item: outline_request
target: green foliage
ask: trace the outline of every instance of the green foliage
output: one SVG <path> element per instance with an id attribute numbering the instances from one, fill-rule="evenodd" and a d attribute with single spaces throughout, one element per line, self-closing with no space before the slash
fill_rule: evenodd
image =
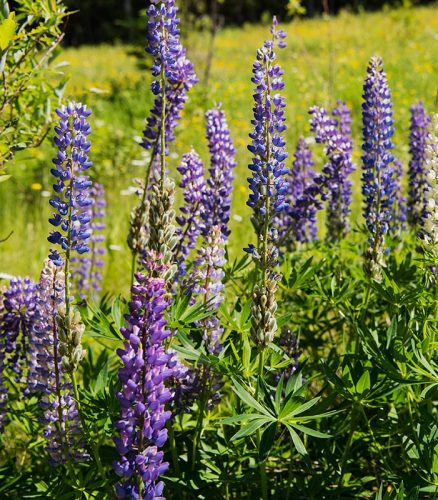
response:
<path id="1" fill-rule="evenodd" d="M 61 96 L 65 82 L 61 75 L 48 70 L 48 66 L 58 45 L 63 37 L 61 27 L 68 13 L 60 0 L 20 0 L 14 3 L 16 11 L 10 11 L 7 0 L 2 0 L 0 7 L 0 86 L 2 90 L 0 100 L 0 174 L 7 162 L 13 158 L 17 151 L 39 145 L 46 135 L 52 116 L 52 102 Z M 1 176 L 0 181 L 5 181 L 7 177 Z"/>

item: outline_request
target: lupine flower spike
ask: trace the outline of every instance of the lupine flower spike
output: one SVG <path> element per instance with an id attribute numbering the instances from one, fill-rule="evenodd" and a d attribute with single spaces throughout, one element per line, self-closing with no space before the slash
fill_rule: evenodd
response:
<path id="1" fill-rule="evenodd" d="M 36 315 L 37 289 L 36 284 L 28 278 L 22 279 L 18 278 L 11 280 L 9 287 L 3 292 L 0 320 L 0 430 L 7 421 L 6 413 L 8 393 L 5 383 L 5 369 L 11 370 L 14 374 L 17 382 L 22 382 L 23 372 L 29 361 L 29 345 L 32 341 L 34 323 Z"/>
<path id="2" fill-rule="evenodd" d="M 254 340 L 262 348 L 272 341 L 277 329 L 275 316 L 277 307 L 275 296 L 280 276 L 275 270 L 278 263 L 278 230 L 273 227 L 273 222 L 287 207 L 286 195 L 288 188 L 285 176 L 288 172 L 284 162 L 287 156 L 284 148 L 285 144 L 283 133 L 286 129 L 284 112 L 285 100 L 278 92 L 284 88 L 282 77 L 283 72 L 279 65 L 275 63 L 276 55 L 274 50 L 276 46 L 280 48 L 285 47 L 284 40 L 286 34 L 281 30 L 277 31 L 277 21 L 275 17 L 271 28 L 272 40 L 266 41 L 261 49 L 257 50 L 257 57 L 253 67 L 254 98 L 255 102 L 253 123 L 254 129 L 250 136 L 252 143 L 248 148 L 253 155 L 252 163 L 249 167 L 252 172 L 252 177 L 248 179 L 251 192 L 247 203 L 253 210 L 252 221 L 257 238 L 257 247 L 250 245 L 246 250 L 252 255 L 261 275 L 260 283 L 256 285 L 253 292 L 251 333 Z"/>
<path id="3" fill-rule="evenodd" d="M 83 174 L 93 165 L 88 156 L 92 143 L 86 138 L 91 133 L 91 128 L 87 120 L 91 112 L 86 106 L 79 103 L 71 103 L 56 110 L 60 119 L 59 124 L 55 128 L 56 136 L 53 140 L 58 148 L 58 155 L 53 161 L 55 167 L 51 171 L 56 180 L 53 187 L 57 195 L 51 199 L 49 204 L 57 210 L 48 221 L 57 228 L 48 238 L 51 243 L 60 245 L 63 255 L 57 250 L 52 250 L 49 257 L 57 266 L 64 265 L 64 301 L 58 308 L 57 320 L 59 328 L 59 336 L 65 346 L 63 354 L 63 364 L 65 369 L 72 374 L 83 357 L 84 352 L 81 346 L 81 337 L 83 329 L 78 312 L 71 306 L 70 285 L 70 267 L 72 258 L 80 256 L 89 251 L 90 229 L 91 218 L 89 208 L 93 203 L 90 193 L 92 183 L 89 177 Z"/>
<path id="4" fill-rule="evenodd" d="M 179 240 L 174 256 L 178 258 L 179 270 L 179 275 L 185 274 L 185 261 L 190 252 L 196 245 L 197 239 L 201 231 L 201 213 L 203 210 L 203 199 L 205 186 L 204 167 L 201 159 L 193 148 L 190 152 L 184 155 L 180 164 L 178 170 L 182 176 L 180 186 L 183 190 L 184 204 L 180 209 L 181 215 L 175 218 L 180 227 L 177 233 L 179 236 Z"/>
<path id="5" fill-rule="evenodd" d="M 314 163 L 311 152 L 304 138 L 300 137 L 294 154 L 294 158 L 288 179 L 288 190 L 286 196 L 288 207 L 281 215 L 278 219 L 280 230 L 280 244 L 286 248 L 291 249 L 296 247 L 297 243 L 303 243 L 317 239 L 316 214 L 321 207 L 320 196 L 320 182 L 317 182 L 319 176 L 317 176 L 313 169 Z"/>
<path id="6" fill-rule="evenodd" d="M 103 185 L 95 183 L 90 189 L 90 197 L 93 203 L 87 209 L 90 220 L 90 228 L 91 234 L 89 246 L 91 250 L 86 254 L 74 259 L 74 264 L 72 276 L 75 283 L 75 287 L 81 298 L 85 299 L 88 296 L 95 298 L 100 290 L 100 284 L 102 280 L 102 268 L 104 264 L 103 257 L 106 252 L 103 243 L 105 238 L 102 232 L 105 228 L 104 220 L 106 204 Z"/>
<path id="7" fill-rule="evenodd" d="M 422 101 L 410 108 L 411 116 L 410 134 L 409 141 L 410 146 L 409 179 L 408 208 L 407 216 L 409 224 L 414 228 L 419 229 L 425 216 L 426 202 L 426 191 L 428 187 L 425 168 L 426 156 L 426 146 L 429 134 L 428 129 L 430 122 L 430 118 L 426 112 Z"/>
<path id="8" fill-rule="evenodd" d="M 224 111 L 219 106 L 206 112 L 206 132 L 210 156 L 210 166 L 206 189 L 204 191 L 204 208 L 202 213 L 203 223 L 203 233 L 205 237 L 210 233 L 212 227 L 219 226 L 225 239 L 230 233 L 228 225 L 230 217 L 232 184 L 234 177 L 233 171 L 236 165 L 235 154 L 235 149 L 230 134 Z"/>
<path id="9" fill-rule="evenodd" d="M 432 117 L 429 137 L 426 146 L 425 170 L 428 187 L 425 193 L 426 200 L 424 225 L 423 229 L 424 233 L 424 240 L 436 258 L 438 257 L 438 115 L 436 112 Z"/>
<path id="10" fill-rule="evenodd" d="M 117 351 L 123 364 L 119 372 L 122 389 L 118 396 L 121 407 L 121 416 L 116 425 L 119 435 L 115 440 L 117 450 L 121 456 L 120 460 L 114 464 L 115 471 L 124 480 L 115 486 L 118 498 L 139 498 L 150 499 L 161 498 L 164 483 L 158 479 L 168 468 L 168 463 L 164 461 L 162 448 L 167 439 L 166 421 L 170 418 L 171 412 L 165 410 L 165 404 L 171 399 L 172 395 L 165 385 L 165 381 L 172 376 L 176 361 L 171 353 L 165 351 L 164 343 L 171 333 L 166 327 L 164 311 L 169 305 L 165 280 L 161 277 L 151 277 L 151 275 L 163 275 L 166 271 L 160 263 L 162 256 L 150 254 L 145 267 L 149 277 L 137 272 L 136 279 L 137 283 L 133 286 L 129 312 L 126 318 L 126 326 L 122 331 L 125 338 L 125 346 Z"/>
<path id="11" fill-rule="evenodd" d="M 323 191 L 323 198 L 328 199 L 327 226 L 327 241 L 336 242 L 345 237 L 349 229 L 349 220 L 352 186 L 349 176 L 355 169 L 352 159 L 352 142 L 350 132 L 350 126 L 349 111 L 345 104 L 339 102 L 337 107 L 332 114 L 339 117 L 339 123 L 335 118 L 331 118 L 324 108 L 312 107 L 309 112 L 312 116 L 311 127 L 318 143 L 324 144 L 324 150 L 329 162 L 324 166 L 322 179 Z"/>
<path id="12" fill-rule="evenodd" d="M 381 267 L 384 263 L 383 257 L 384 245 L 384 237 L 388 233 L 393 213 L 393 207 L 395 200 L 395 170 L 393 164 L 394 158 L 391 152 L 393 145 L 391 138 L 394 132 L 393 123 L 391 98 L 386 75 L 384 71 L 381 57 L 372 57 L 367 70 L 367 76 L 364 84 L 363 123 L 363 157 L 362 191 L 364 198 L 364 216 L 369 235 L 364 268 L 367 274 L 377 280 L 381 279 Z"/>
<path id="13" fill-rule="evenodd" d="M 44 411 L 44 415 L 41 420 L 45 426 L 44 435 L 46 439 L 46 450 L 49 454 L 51 463 L 55 465 L 63 463 L 69 460 L 83 461 L 89 458 L 81 438 L 83 432 L 75 400 L 73 398 L 73 390 L 66 373 L 62 359 L 68 348 L 62 340 L 60 335 L 61 331 L 57 323 L 58 308 L 64 303 L 64 294 L 65 278 L 62 266 L 57 266 L 48 258 L 42 271 L 38 286 L 37 313 L 31 347 L 32 359 L 31 368 L 28 378 L 28 392 L 41 394 L 39 404 Z"/>

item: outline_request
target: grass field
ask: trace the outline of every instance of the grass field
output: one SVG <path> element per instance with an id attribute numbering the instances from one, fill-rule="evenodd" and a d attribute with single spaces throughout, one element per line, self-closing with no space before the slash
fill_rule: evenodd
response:
<path id="1" fill-rule="evenodd" d="M 345 100 L 353 109 L 355 149 L 356 161 L 360 160 L 360 115 L 362 84 L 368 60 L 374 54 L 382 55 L 392 91 L 397 132 L 395 138 L 397 156 L 406 164 L 408 157 L 409 106 L 421 98 L 431 112 L 434 108 L 437 89 L 438 7 L 400 10 L 354 16 L 345 13 L 336 18 L 292 22 L 284 28 L 288 33 L 288 46 L 279 57 L 285 71 L 288 127 L 288 152 L 291 157 L 299 134 L 309 135 L 307 109 L 314 104 L 332 106 L 338 98 Z M 127 286 L 130 258 L 125 242 L 130 211 L 136 202 L 133 192 L 134 178 L 142 177 L 146 158 L 135 140 L 141 133 L 151 102 L 148 61 L 141 47 L 119 46 L 101 46 L 62 50 L 57 58 L 54 73 L 64 72 L 70 78 L 65 91 L 65 98 L 84 99 L 93 109 L 93 156 L 97 177 L 106 185 L 108 205 L 107 235 L 108 255 L 104 289 L 116 292 Z M 238 156 L 233 204 L 231 251 L 236 256 L 250 239 L 252 232 L 248 219 L 246 178 L 249 155 L 246 150 L 252 110 L 251 67 L 256 49 L 268 35 L 268 26 L 246 26 L 241 29 L 231 28 L 221 31 L 218 36 L 209 85 L 202 82 L 191 93 L 170 159 L 172 173 L 181 155 L 192 146 L 207 160 L 208 156 L 204 135 L 204 111 L 217 102 L 221 102 L 227 114 Z M 40 148 L 20 155 L 8 168 L 14 179 L 0 186 L 0 239 L 13 230 L 13 235 L 0 246 L 0 273 L 36 276 L 49 249 L 46 237 L 49 227 L 47 220 L 49 213 L 47 193 L 50 189 L 50 161 L 53 150 L 49 140 Z M 208 43 L 207 35 L 193 34 L 185 41 L 202 81 Z M 360 172 L 356 172 L 354 218 L 359 221 L 360 193 Z M 319 147 L 315 145 L 314 149 L 320 159 L 318 169 L 323 165 Z"/>

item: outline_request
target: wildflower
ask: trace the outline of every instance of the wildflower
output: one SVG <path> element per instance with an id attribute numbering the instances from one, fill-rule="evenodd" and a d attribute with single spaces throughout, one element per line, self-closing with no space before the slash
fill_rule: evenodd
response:
<path id="1" fill-rule="evenodd" d="M 278 223 L 280 227 L 280 239 L 281 245 L 287 248 L 293 248 L 296 242 L 305 242 L 315 240 L 317 231 L 316 222 L 316 213 L 322 207 L 318 197 L 320 190 L 319 184 L 316 182 L 318 177 L 312 168 L 314 164 L 311 152 L 304 138 L 300 136 L 294 155 L 294 159 L 288 180 L 288 184 L 287 199 L 288 207 L 278 218 Z"/>
<path id="2" fill-rule="evenodd" d="M 206 128 L 207 134 L 207 138 L 210 154 L 210 163 L 209 176 L 203 198 L 204 208 L 202 213 L 203 223 L 203 234 L 208 235 L 212 227 L 220 225 L 223 236 L 227 238 L 230 233 L 228 226 L 230 215 L 232 184 L 234 178 L 233 171 L 236 165 L 235 154 L 235 149 L 230 134 L 224 112 L 219 106 L 206 112 L 206 118 L 207 124 Z"/>
<path id="3" fill-rule="evenodd" d="M 174 130 L 181 116 L 181 112 L 187 99 L 187 93 L 198 81 L 192 64 L 186 55 L 186 51 L 182 46 L 180 38 L 179 21 L 177 17 L 178 9 L 175 5 L 174 0 L 153 0 L 148 8 L 147 43 L 146 51 L 155 59 L 152 68 L 152 75 L 156 78 L 151 85 L 152 92 L 156 97 L 144 131 L 142 144 L 144 148 L 152 150 L 154 156 L 160 152 L 159 140 L 161 127 L 165 126 L 165 145 L 169 144 L 174 138 Z M 165 121 L 162 125 L 163 103 L 164 107 Z"/>
<path id="4" fill-rule="evenodd" d="M 437 245 L 438 247 L 438 113 L 432 114 L 430 133 L 425 150 L 425 165 L 426 179 L 428 187 L 425 193 L 426 202 L 425 207 L 425 216 L 423 228 L 424 234 L 424 239 L 427 245 L 435 252 L 436 257 L 438 253 Z"/>
<path id="5" fill-rule="evenodd" d="M 171 417 L 171 411 L 165 411 L 165 404 L 170 400 L 172 395 L 165 385 L 165 381 L 173 375 L 173 368 L 176 364 L 171 353 L 165 351 L 164 342 L 171 333 L 166 328 L 164 311 L 169 305 L 165 280 L 161 277 L 152 277 L 151 274 L 163 274 L 164 270 L 162 265 L 158 263 L 162 256 L 149 256 L 149 260 L 154 262 L 153 269 L 147 269 L 148 275 L 136 274 L 137 283 L 132 287 L 132 297 L 129 307 L 129 313 L 126 317 L 126 327 L 121 330 L 126 340 L 123 349 L 117 350 L 123 364 L 119 372 L 122 389 L 117 395 L 121 406 L 120 420 L 114 425 L 120 434 L 115 440 L 117 450 L 121 457 L 114 465 L 116 473 L 127 480 L 116 485 L 116 491 L 119 498 L 144 498 L 151 499 L 162 496 L 163 484 L 158 477 L 168 469 L 168 463 L 163 461 L 163 453 L 162 448 L 167 439 L 166 421 Z M 141 490 L 139 490 L 137 478 L 141 478 Z"/>
<path id="6" fill-rule="evenodd" d="M 409 141 L 410 145 L 409 180 L 408 207 L 408 222 L 413 227 L 420 227 L 425 216 L 426 200 L 425 193 L 427 189 L 427 184 L 425 168 L 426 156 L 426 146 L 428 138 L 428 128 L 430 124 L 430 118 L 426 112 L 423 104 L 421 101 L 410 107 L 411 116 L 410 135 Z"/>
<path id="7" fill-rule="evenodd" d="M 65 277 L 62 266 L 56 265 L 48 258 L 42 271 L 38 287 L 37 314 L 31 346 L 32 358 L 28 378 L 28 393 L 41 393 L 39 404 L 44 411 L 41 421 L 45 426 L 44 435 L 46 442 L 46 450 L 49 454 L 51 464 L 56 465 L 71 460 L 83 461 L 89 458 L 82 441 L 82 429 L 77 407 L 72 394 L 72 387 L 65 373 L 62 346 L 57 318 L 59 308 L 63 303 L 64 299 Z"/>
<path id="8" fill-rule="evenodd" d="M 17 382 L 21 380 L 23 369 L 27 367 L 27 362 L 29 354 L 29 344 L 32 334 L 36 311 L 37 288 L 35 283 L 28 278 L 13 278 L 8 288 L 4 293 L 3 298 L 3 313 L 0 319 L 0 332 L 5 354 L 5 367 L 9 368 L 15 373 Z"/>
<path id="9" fill-rule="evenodd" d="M 203 198 L 205 186 L 204 169 L 202 161 L 198 154 L 193 149 L 183 156 L 181 164 L 178 166 L 178 170 L 182 176 L 180 186 L 183 190 L 184 204 L 180 209 L 181 215 L 175 218 L 180 227 L 177 233 L 180 237 L 175 253 L 178 257 L 180 273 L 184 275 L 185 261 L 191 249 L 195 248 L 197 239 L 201 231 L 201 222 L 200 218 L 203 206 Z"/>
<path id="10" fill-rule="evenodd" d="M 395 170 L 394 175 L 394 182 L 395 200 L 393 206 L 393 213 L 391 217 L 392 223 L 390 229 L 391 233 L 396 235 L 406 228 L 407 214 L 406 198 L 403 194 L 402 180 L 404 177 L 404 171 L 403 164 L 398 159 L 394 159 L 393 165 Z"/>
<path id="11" fill-rule="evenodd" d="M 349 177 L 355 168 L 351 158 L 352 150 L 352 145 L 350 129 L 349 109 L 342 103 L 338 103 L 338 107 L 334 111 L 335 116 L 339 116 L 339 122 L 335 119 L 330 117 L 324 108 L 312 107 L 309 112 L 312 116 L 311 123 L 312 132 L 316 134 L 316 142 L 326 145 L 324 151 L 329 161 L 323 168 L 322 182 L 324 194 L 324 198 L 328 199 L 327 230 L 327 239 L 332 242 L 340 241 L 346 235 L 349 229 L 349 220 L 351 200 L 352 184 Z M 344 135 L 341 131 L 349 133 Z"/>
<path id="12" fill-rule="evenodd" d="M 274 46 L 283 47 L 285 34 L 282 30 L 276 31 L 277 22 L 275 18 L 271 29 L 272 40 L 266 41 L 261 49 L 257 50 L 257 57 L 253 67 L 254 98 L 255 104 L 253 109 L 254 115 L 253 123 L 254 129 L 250 136 L 252 143 L 247 147 L 253 155 L 252 163 L 249 167 L 252 172 L 252 177 L 248 179 L 251 192 L 247 203 L 253 210 L 252 222 L 257 236 L 257 248 L 250 244 L 246 251 L 252 255 L 261 274 L 261 282 L 255 286 L 253 293 L 251 333 L 256 343 L 263 347 L 273 340 L 277 327 L 275 317 L 277 307 L 275 295 L 280 275 L 273 270 L 278 265 L 278 232 L 273 226 L 274 219 L 288 206 L 286 198 L 288 186 L 284 176 L 289 172 L 284 163 L 287 156 L 284 148 L 285 144 L 283 133 L 286 129 L 284 112 L 285 100 L 278 92 L 284 88 L 282 77 L 283 72 L 279 65 L 275 63 L 276 56 Z"/>
<path id="13" fill-rule="evenodd" d="M 93 203 L 88 206 L 86 210 L 90 219 L 90 229 L 91 233 L 90 242 L 90 252 L 75 259 L 74 261 L 76 265 L 73 271 L 73 279 L 76 283 L 76 288 L 82 298 L 86 298 L 87 295 L 91 290 L 94 297 L 100 289 L 100 283 L 102 279 L 101 269 L 105 263 L 102 258 L 105 253 L 105 248 L 101 245 L 104 241 L 104 236 L 102 232 L 105 228 L 103 221 L 105 214 L 106 201 L 104 195 L 104 189 L 101 184 L 95 183 L 90 189 L 90 197 Z"/>
<path id="14" fill-rule="evenodd" d="M 56 110 L 60 119 L 59 124 L 55 128 L 56 135 L 54 141 L 58 149 L 57 157 L 53 161 L 55 167 L 51 171 L 56 180 L 53 188 L 57 194 L 49 200 L 51 205 L 56 211 L 48 221 L 58 229 L 51 232 L 48 239 L 51 243 L 59 245 L 65 252 L 68 261 L 73 250 L 80 255 L 90 250 L 87 244 L 91 233 L 89 228 L 90 218 L 87 208 L 91 205 L 92 201 L 89 196 L 89 191 L 92 184 L 88 176 L 82 175 L 92 164 L 87 157 L 92 144 L 86 139 L 92 129 L 86 120 L 91 112 L 85 105 L 71 103 Z"/>
<path id="15" fill-rule="evenodd" d="M 387 79 L 383 67 L 381 58 L 373 56 L 367 70 L 367 76 L 364 84 L 363 123 L 363 157 L 362 191 L 364 198 L 364 216 L 369 234 L 368 242 L 369 246 L 366 252 L 365 272 L 379 281 L 380 277 L 380 268 L 383 264 L 383 252 L 384 236 L 388 233 L 395 200 L 395 187 L 394 176 L 395 170 L 393 164 L 394 158 L 391 152 L 393 145 L 391 138 L 394 132 L 392 114 L 392 107 Z"/>

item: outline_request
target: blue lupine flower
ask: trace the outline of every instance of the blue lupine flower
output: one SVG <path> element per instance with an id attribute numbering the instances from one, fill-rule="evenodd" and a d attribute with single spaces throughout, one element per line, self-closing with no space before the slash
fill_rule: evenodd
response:
<path id="1" fill-rule="evenodd" d="M 409 143 L 410 147 L 409 176 L 408 209 L 408 221 L 411 226 L 418 229 L 422 223 L 425 216 L 426 192 L 428 185 L 426 179 L 425 165 L 426 157 L 426 146 L 429 134 L 428 129 L 430 122 L 430 118 L 425 109 L 424 105 L 421 101 L 410 107 L 411 119 Z"/>
<path id="2" fill-rule="evenodd" d="M 364 216 L 369 234 L 369 245 L 366 255 L 365 271 L 379 280 L 380 267 L 383 263 L 383 250 L 384 236 L 388 233 L 393 211 L 393 207 L 396 197 L 395 169 L 393 164 L 394 158 L 391 152 L 393 145 L 391 138 L 394 133 L 390 91 L 381 58 L 373 56 L 367 70 L 367 75 L 364 85 L 364 102 L 362 106 L 363 114 L 363 162 L 362 191 L 364 198 Z"/>
<path id="3" fill-rule="evenodd" d="M 52 186 L 57 194 L 50 200 L 50 204 L 56 211 L 48 221 L 58 229 L 51 232 L 48 239 L 51 243 L 59 245 L 68 255 L 73 251 L 81 255 L 89 250 L 88 241 L 91 233 L 89 228 L 90 218 L 88 208 L 92 201 L 89 196 L 89 191 L 92 184 L 88 176 L 82 174 L 93 165 L 87 156 L 92 144 L 86 139 L 92 130 L 87 120 L 91 112 L 85 105 L 70 103 L 56 111 L 60 119 L 59 124 L 55 128 L 56 135 L 54 141 L 58 149 L 57 157 L 52 160 L 55 166 L 51 171 L 57 182 Z M 52 252 L 50 256 L 54 262 L 59 264 L 61 260 L 58 252 Z"/>

